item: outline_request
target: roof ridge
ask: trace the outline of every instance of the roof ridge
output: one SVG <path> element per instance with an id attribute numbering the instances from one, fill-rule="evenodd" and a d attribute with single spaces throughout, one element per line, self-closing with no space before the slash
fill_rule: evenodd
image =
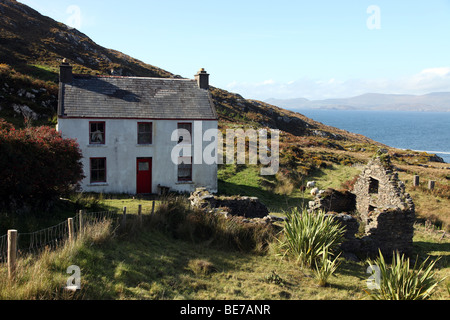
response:
<path id="1" fill-rule="evenodd" d="M 166 78 L 152 77 L 132 76 L 127 76 L 107 75 L 99 75 L 79 74 L 73 74 L 74 79 L 75 78 L 83 78 L 87 79 L 92 78 L 108 78 L 129 79 L 150 79 L 155 80 L 176 81 L 193 81 L 191 82 L 197 81 L 193 79 L 183 78 Z"/>

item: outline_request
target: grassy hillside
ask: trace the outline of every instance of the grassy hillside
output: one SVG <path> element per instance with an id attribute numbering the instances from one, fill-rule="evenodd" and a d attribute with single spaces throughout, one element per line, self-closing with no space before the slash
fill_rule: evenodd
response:
<path id="1" fill-rule="evenodd" d="M 364 290 L 366 277 L 366 264 L 345 261 L 328 287 L 318 288 L 311 274 L 289 261 L 280 259 L 276 254 L 275 242 L 268 253 L 261 254 L 219 249 L 204 243 L 195 243 L 174 238 L 162 232 L 152 230 L 118 237 L 99 232 L 70 250 L 46 254 L 38 264 L 32 259 L 23 261 L 23 280 L 12 287 L 0 281 L 0 298 L 68 298 L 55 293 L 67 277 L 65 269 L 68 265 L 79 264 L 83 271 L 86 289 L 78 298 L 101 299 L 366 299 Z M 281 215 L 292 207 L 305 205 L 313 197 L 302 188 L 308 180 L 315 180 L 322 189 L 329 187 L 340 189 L 349 188 L 361 167 L 380 148 L 386 148 L 415 203 L 418 220 L 415 237 L 415 251 L 421 257 L 442 255 L 446 258 L 439 262 L 439 276 L 449 275 L 449 240 L 442 231 L 450 232 L 450 174 L 449 165 L 433 161 L 433 156 L 428 154 L 394 149 L 360 135 L 324 125 L 302 115 L 259 101 L 246 99 L 240 95 L 212 87 L 210 91 L 218 112 L 220 129 L 235 128 L 267 128 L 280 129 L 280 170 L 275 176 L 260 176 L 256 165 L 220 165 L 219 170 L 219 193 L 257 196 L 276 214 Z M 32 9 L 13 0 L 0 0 L 0 116 L 17 126 L 46 124 L 56 125 L 56 117 L 58 67 L 62 58 L 67 58 L 77 73 L 129 75 L 159 77 L 177 77 L 172 73 L 139 61 L 122 53 L 98 46 L 88 36 L 40 14 Z M 121 210 L 124 205 L 133 213 L 141 201 L 147 213 L 151 202 L 125 197 L 102 195 L 89 198 L 80 195 L 57 206 L 51 225 L 69 216 L 83 206 L 92 211 L 107 209 Z M 27 220 L 19 229 L 27 228 L 31 231 L 44 227 L 43 222 Z M 436 299 L 449 299 L 444 285 L 439 288 Z M 418 187 L 411 186 L 413 174 L 420 174 L 422 184 Z M 426 185 L 429 179 L 437 181 L 435 191 L 427 190 Z M 40 274 L 39 283 L 29 281 L 33 274 Z M 10 221 L 1 221 L 0 228 L 10 228 Z M 5 279 L 5 268 L 0 267 L 0 279 Z"/>
<path id="2" fill-rule="evenodd" d="M 130 223 L 125 231 L 116 230 L 107 222 L 88 229 L 74 244 L 54 251 L 47 251 L 38 257 L 21 259 L 18 266 L 17 281 L 8 282 L 6 266 L 0 264 L 0 299 L 110 299 L 205 300 L 367 300 L 367 261 L 355 262 L 343 260 L 341 264 L 327 286 L 319 287 L 311 269 L 302 268 L 294 261 L 282 257 L 277 240 L 271 240 L 264 252 L 230 247 L 225 242 L 199 241 L 195 238 L 182 236 L 183 232 L 175 234 L 157 224 L 148 215 L 152 202 L 140 200 L 126 200 L 120 197 L 100 200 L 103 205 L 120 211 L 124 202 L 130 206 L 141 202 L 145 213 L 144 225 L 139 227 L 132 215 L 127 218 Z M 414 241 L 415 254 L 421 259 L 430 256 L 433 260 L 442 255 L 435 268 L 439 279 L 449 275 L 449 238 L 441 239 L 441 234 L 417 224 Z M 66 268 L 71 265 L 78 265 L 81 270 L 81 290 L 74 295 L 66 292 L 61 288 L 66 285 L 67 277 Z M 439 285 L 431 299 L 444 300 L 449 298 L 447 289 L 450 284 L 449 278 Z M 218 228 L 214 231 L 217 236 L 223 230 Z M 199 223 L 194 219 L 189 223 Z"/>

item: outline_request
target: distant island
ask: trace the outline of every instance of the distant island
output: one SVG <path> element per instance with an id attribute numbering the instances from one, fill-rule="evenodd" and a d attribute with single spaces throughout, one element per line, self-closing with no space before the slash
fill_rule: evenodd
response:
<path id="1" fill-rule="evenodd" d="M 348 98 L 342 98 L 318 100 L 309 100 L 304 98 L 286 99 L 277 99 L 273 98 L 265 100 L 265 102 L 290 110 L 319 109 L 350 110 L 373 110 L 396 111 L 410 111 L 433 112 L 450 112 L 450 92 L 435 92 L 430 94 L 420 95 L 394 94 L 370 93 Z"/>

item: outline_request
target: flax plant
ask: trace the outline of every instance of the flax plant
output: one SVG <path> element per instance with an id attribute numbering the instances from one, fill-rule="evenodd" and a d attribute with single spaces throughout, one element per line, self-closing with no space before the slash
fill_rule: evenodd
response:
<path id="1" fill-rule="evenodd" d="M 326 286 L 328 282 L 328 278 L 336 271 L 340 264 L 339 258 L 340 254 L 332 260 L 328 258 L 330 254 L 328 250 L 323 250 L 322 255 L 320 261 L 316 261 L 316 263 L 313 269 L 313 272 L 315 276 L 319 286 L 322 287 Z"/>
<path id="2" fill-rule="evenodd" d="M 369 266 L 376 266 L 379 273 L 380 278 L 379 288 L 367 292 L 372 299 L 377 300 L 426 300 L 430 298 L 438 284 L 445 279 L 437 280 L 435 277 L 434 267 L 439 258 L 428 263 L 429 257 L 427 257 L 419 266 L 417 258 L 412 269 L 410 266 L 410 259 L 402 255 L 398 252 L 394 253 L 390 267 L 386 262 L 381 252 L 379 252 L 379 257 L 374 261 L 368 260 Z"/>
<path id="3" fill-rule="evenodd" d="M 325 213 L 321 211 L 315 212 L 310 212 L 306 209 L 301 209 L 296 208 L 286 213 L 287 219 L 284 228 L 284 236 L 281 241 L 281 247 L 283 251 L 283 255 L 294 257 L 302 267 L 306 267 L 313 268 L 324 252 L 334 253 L 342 241 L 345 230 L 341 225 L 330 216 L 325 216 Z"/>

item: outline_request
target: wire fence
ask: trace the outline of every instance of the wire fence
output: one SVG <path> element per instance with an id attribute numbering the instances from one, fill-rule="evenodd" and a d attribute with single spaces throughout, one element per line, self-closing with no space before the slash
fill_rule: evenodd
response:
<path id="1" fill-rule="evenodd" d="M 53 250 L 64 244 L 69 237 L 69 225 L 67 220 L 56 225 L 30 233 L 18 233 L 17 238 L 17 252 L 19 255 L 36 254 L 45 249 Z M 80 230 L 86 226 L 98 223 L 105 220 L 114 220 L 117 222 L 122 215 L 117 213 L 116 211 L 102 211 L 104 212 L 81 213 L 71 218 L 73 219 L 74 233 L 79 234 Z M 7 262 L 8 249 L 8 235 L 6 234 L 0 237 L 0 263 L 4 263 Z"/>

